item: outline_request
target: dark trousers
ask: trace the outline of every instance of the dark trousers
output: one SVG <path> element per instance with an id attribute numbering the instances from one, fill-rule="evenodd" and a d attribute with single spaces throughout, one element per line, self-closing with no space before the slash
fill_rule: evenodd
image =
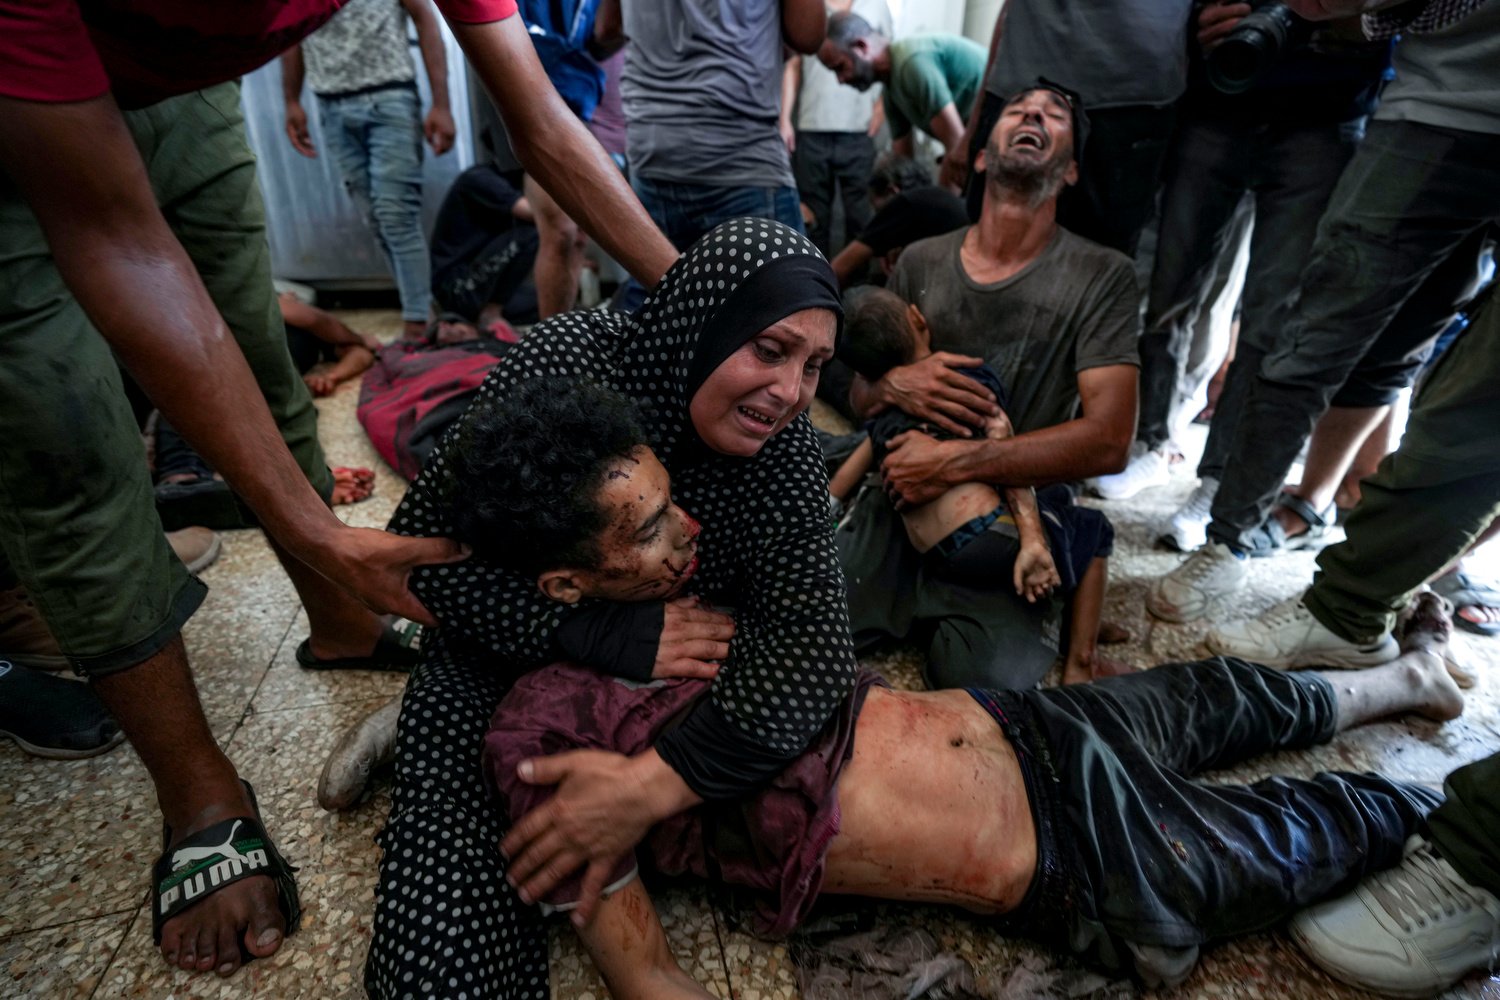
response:
<path id="1" fill-rule="evenodd" d="M 1433 791 L 1371 775 L 1322 773 L 1309 780 L 1274 777 L 1246 786 L 1198 782 L 1193 776 L 1279 750 L 1300 750 L 1330 740 L 1335 733 L 1337 704 L 1333 686 L 1316 674 L 1280 672 L 1236 659 L 1214 658 L 1081 685 L 1027 692 L 971 692 L 998 721 L 1017 751 L 1038 827 L 1038 877 L 1017 911 L 1007 916 L 1006 925 L 1114 969 L 1134 970 L 1150 983 L 1180 979 L 1191 969 L 1201 943 L 1270 928 L 1311 903 L 1350 888 L 1363 876 L 1398 863 L 1406 840 L 1441 799 Z"/>
<path id="2" fill-rule="evenodd" d="M 1161 221 L 1150 286 L 1145 332 L 1139 343 L 1141 359 L 1139 440 L 1156 449 L 1170 439 L 1173 410 L 1180 402 L 1184 371 L 1218 269 L 1230 248 L 1238 207 L 1246 191 L 1253 195 L 1254 226 L 1243 294 L 1239 344 L 1262 355 L 1285 328 L 1294 307 L 1298 283 L 1322 213 L 1362 133 L 1363 121 L 1297 126 L 1254 125 L 1194 119 L 1181 124 L 1166 165 Z M 1226 383 L 1213 424 L 1234 427 L 1239 399 Z M 1200 473 L 1219 477 L 1223 456 L 1206 451 Z M 1229 377 L 1254 375 L 1237 359 Z"/>
<path id="3" fill-rule="evenodd" d="M 1431 838 L 1441 855 L 1469 882 L 1500 896 L 1500 752 L 1453 772 L 1445 783 L 1446 801 L 1428 817 Z"/>
<path id="4" fill-rule="evenodd" d="M 454 264 L 433 275 L 432 292 L 443 310 L 457 313 L 476 322 L 481 312 L 490 303 L 499 305 L 505 315 L 510 316 L 513 297 L 529 276 L 535 263 L 539 237 L 533 226 L 517 226 L 496 236 L 471 259 Z"/>
<path id="5" fill-rule="evenodd" d="M 1500 301 L 1493 297 L 1476 311 L 1474 321 L 1437 362 L 1420 387 L 1402 443 L 1362 485 L 1362 498 L 1347 522 L 1345 540 L 1324 550 L 1318 557 L 1319 571 L 1303 602 L 1326 627 L 1352 641 L 1367 642 L 1389 631 L 1397 614 L 1426 581 L 1465 552 L 1500 513 Z"/>
<path id="6" fill-rule="evenodd" d="M 1477 251 L 1488 225 L 1500 215 L 1500 185 L 1495 184 L 1495 164 L 1500 156 L 1500 136 L 1436 128 L 1413 123 L 1376 121 L 1337 185 L 1304 272 L 1295 320 L 1261 361 L 1249 385 L 1213 509 L 1210 538 L 1245 549 L 1257 548 L 1263 523 L 1288 472 L 1316 422 L 1351 376 L 1357 376 L 1342 405 L 1380 405 L 1398 376 L 1410 383 L 1425 348 L 1473 289 Z M 1414 300 L 1431 315 L 1400 314 Z M 1435 307 L 1444 292 L 1450 294 L 1442 308 Z"/>
<path id="7" fill-rule="evenodd" d="M 873 139 L 864 133 L 798 131 L 792 164 L 800 199 L 812 215 L 807 235 L 825 255 L 831 258 L 835 251 L 830 245 L 832 219 L 835 195 L 842 201 L 845 218 L 845 241 L 854 239 L 869 221 L 873 213 L 867 191 L 875 155 Z"/>
<path id="8" fill-rule="evenodd" d="M 1079 182 L 1064 191 L 1058 201 L 1057 221 L 1071 232 L 1134 256 L 1142 230 L 1150 220 L 1154 210 L 1162 167 L 1168 150 L 1175 114 L 1174 107 L 1129 106 L 1088 111 L 1089 131 L 1079 169 Z M 1003 104 L 1001 97 L 985 92 L 976 134 L 968 155 L 971 167 L 994 127 Z M 983 201 L 984 174 L 972 171 L 966 193 L 971 220 L 977 221 Z"/>

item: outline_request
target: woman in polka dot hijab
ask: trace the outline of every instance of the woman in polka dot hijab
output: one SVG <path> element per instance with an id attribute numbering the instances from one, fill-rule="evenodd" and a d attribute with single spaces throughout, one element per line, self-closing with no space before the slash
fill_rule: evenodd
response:
<path id="1" fill-rule="evenodd" d="M 806 409 L 841 316 L 835 279 L 814 245 L 790 228 L 767 220 L 738 219 L 719 226 L 687 251 L 633 316 L 596 312 L 565 313 L 540 324 L 506 356 L 481 388 L 469 412 L 485 407 L 525 378 L 560 375 L 591 379 L 639 402 L 654 451 L 672 475 L 674 500 L 703 524 L 691 592 L 734 613 L 736 632 L 708 699 L 654 749 L 701 798 L 734 798 L 776 772 L 810 742 L 854 685 L 856 666 L 848 626 L 844 582 L 832 540 L 824 466 Z M 621 643 L 596 641 L 604 634 L 660 635 L 662 605 L 566 606 L 547 601 L 528 577 L 473 557 L 464 563 L 422 568 L 413 574 L 412 589 L 443 625 L 431 635 L 402 707 L 394 807 L 381 844 L 386 848 L 366 985 L 372 996 L 443 995 L 546 997 L 545 935 L 505 882 L 497 845 L 501 819 L 486 798 L 478 762 L 481 736 L 499 697 L 517 675 L 569 654 L 607 673 L 647 675 L 638 662 L 631 670 L 589 658 L 588 650 L 618 652 Z M 445 455 L 465 425 L 462 419 L 436 451 L 392 519 L 390 530 L 409 535 L 451 535 L 446 485 L 452 474 Z M 776 380 L 779 390 L 755 388 Z"/>

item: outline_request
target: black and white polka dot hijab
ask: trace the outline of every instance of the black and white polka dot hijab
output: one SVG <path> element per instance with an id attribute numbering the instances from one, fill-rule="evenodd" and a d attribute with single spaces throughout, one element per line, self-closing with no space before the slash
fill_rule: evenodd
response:
<path id="1" fill-rule="evenodd" d="M 553 375 L 588 377 L 641 403 L 653 449 L 672 475 L 675 500 L 703 524 L 694 592 L 736 609 L 738 632 L 712 692 L 716 707 L 748 736 L 775 750 L 796 753 L 818 731 L 854 683 L 855 663 L 848 627 L 844 583 L 829 527 L 826 478 L 818 445 L 804 413 L 749 459 L 718 455 L 702 448 L 687 416 L 691 394 L 710 371 L 758 331 L 795 311 L 816 306 L 838 311 L 836 287 L 827 264 L 810 241 L 786 226 L 764 219 L 735 219 L 714 229 L 686 252 L 632 317 L 595 311 L 566 313 L 539 324 L 496 367 L 477 394 L 469 412 L 488 405 L 523 379 Z M 425 567 L 413 573 L 413 589 L 449 633 L 497 655 L 497 669 L 519 673 L 544 664 L 552 654 L 551 638 L 567 608 L 543 598 L 532 579 L 473 557 L 460 565 Z M 450 535 L 443 484 L 451 473 L 444 457 L 463 422 L 439 446 L 391 520 L 391 530 L 408 535 Z"/>

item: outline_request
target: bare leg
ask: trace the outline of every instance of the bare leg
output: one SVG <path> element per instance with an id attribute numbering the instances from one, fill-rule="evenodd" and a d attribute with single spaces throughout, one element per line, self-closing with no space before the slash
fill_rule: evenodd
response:
<path id="1" fill-rule="evenodd" d="M 1402 625 L 1402 655 L 1383 666 L 1362 670 L 1320 674 L 1333 685 L 1337 693 L 1337 727 L 1340 732 L 1355 726 L 1394 714 L 1414 712 L 1435 721 L 1446 721 L 1462 714 L 1464 699 L 1445 662 L 1451 623 L 1440 599 L 1430 594 L 1419 595 L 1411 614 Z"/>
<path id="2" fill-rule="evenodd" d="M 373 651 L 383 629 L 382 619 L 359 602 L 346 591 L 286 552 L 269 534 L 265 536 L 291 580 L 308 613 L 310 626 L 310 645 L 312 654 L 320 659 L 366 656 Z"/>
<path id="3" fill-rule="evenodd" d="M 233 765 L 222 752 L 205 722 L 180 635 L 154 656 L 133 668 L 95 680 L 92 686 L 120 724 L 150 774 L 164 819 L 172 831 L 173 843 L 229 817 L 253 815 Z M 252 954 L 263 957 L 277 951 L 285 935 L 285 924 L 278 908 L 275 886 L 269 877 L 255 877 L 224 887 L 164 925 L 161 949 L 168 962 L 190 972 L 214 969 L 226 976 L 240 967 L 240 939 Z"/>
<path id="4" fill-rule="evenodd" d="M 580 273 L 583 261 L 581 238 L 577 226 L 543 188 L 528 175 L 524 183 L 526 198 L 532 206 L 538 230 L 539 242 L 535 264 L 535 280 L 538 296 L 538 312 L 542 319 L 571 309 L 577 299 Z"/>
<path id="5" fill-rule="evenodd" d="M 1301 483 L 1291 491 L 1320 512 L 1328 507 L 1359 449 L 1370 433 L 1386 415 L 1390 407 L 1335 407 L 1331 407 L 1318 422 L 1309 441 L 1308 455 Z M 1289 537 L 1304 533 L 1309 527 L 1301 518 L 1287 508 L 1279 506 L 1272 511 Z"/>
<path id="6" fill-rule="evenodd" d="M 1098 654 L 1098 646 L 1103 600 L 1108 580 L 1108 561 L 1106 557 L 1095 557 L 1085 572 L 1073 597 L 1068 653 L 1062 676 L 1062 684 L 1086 683 L 1100 676 L 1110 676 L 1132 672 L 1130 668 Z"/>
<path id="7" fill-rule="evenodd" d="M 1361 494 L 1360 481 L 1373 474 L 1383 460 L 1397 445 L 1395 430 L 1399 419 L 1404 422 L 1404 415 L 1409 409 L 1411 391 L 1406 389 L 1395 404 L 1388 408 L 1385 416 L 1373 429 L 1360 446 L 1334 495 L 1334 501 L 1340 509 L 1351 509 L 1358 504 Z"/>
<path id="8" fill-rule="evenodd" d="M 713 996 L 681 969 L 671 951 L 656 911 L 648 894 L 638 878 L 601 901 L 590 924 L 578 931 L 581 940 L 605 979 L 612 997 L 618 1000 L 701 1000 Z"/>

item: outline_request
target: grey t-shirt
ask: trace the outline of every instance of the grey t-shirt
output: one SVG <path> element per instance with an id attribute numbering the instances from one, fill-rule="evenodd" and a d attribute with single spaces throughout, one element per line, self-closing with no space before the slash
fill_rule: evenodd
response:
<path id="1" fill-rule="evenodd" d="M 333 18 L 302 42 L 307 84 L 314 93 L 321 95 L 346 93 L 394 83 L 415 81 L 415 70 L 406 35 L 407 14 L 398 0 L 350 0 Z"/>
<path id="2" fill-rule="evenodd" d="M 1003 13 L 1005 22 L 997 54 L 985 90 L 1002 98 L 1018 93 L 1041 77 L 1076 91 L 1087 109 L 1135 105 L 1162 106 L 1176 100 L 1185 91 L 1188 65 L 1188 31 L 1193 0 L 1007 0 Z"/>
<path id="3" fill-rule="evenodd" d="M 1021 433 L 1073 420 L 1078 410 L 1077 373 L 1086 369 L 1119 364 L 1138 365 L 1139 297 L 1132 261 L 1123 254 L 1061 229 L 1039 256 L 1016 275 L 994 284 L 975 283 L 964 270 L 959 255 L 967 229 L 913 243 L 902 253 L 888 288 L 920 308 L 932 332 L 932 349 L 982 357 L 1009 389 L 1012 425 Z"/>
<path id="4" fill-rule="evenodd" d="M 875 102 L 880 96 L 881 88 L 878 84 L 865 91 L 841 84 L 834 73 L 822 64 L 816 54 L 800 56 L 802 80 L 798 95 L 794 124 L 798 131 L 856 133 L 864 133 L 870 124 Z M 893 21 L 885 0 L 854 0 L 850 11 L 865 20 L 887 39 L 893 35 Z"/>
<path id="5" fill-rule="evenodd" d="M 621 88 L 627 121 L 627 154 L 633 174 L 657 180 L 716 185 L 794 186 L 788 153 L 777 129 L 783 68 L 780 5 L 764 0 L 627 0 L 622 5 L 625 34 L 630 38 Z"/>
<path id="6" fill-rule="evenodd" d="M 1378 120 L 1407 121 L 1463 131 L 1500 134 L 1500 0 L 1489 0 L 1477 11 L 1449 26 L 1431 33 L 1406 35 L 1396 47 L 1393 62 L 1395 77 L 1386 87 L 1374 117 Z"/>

